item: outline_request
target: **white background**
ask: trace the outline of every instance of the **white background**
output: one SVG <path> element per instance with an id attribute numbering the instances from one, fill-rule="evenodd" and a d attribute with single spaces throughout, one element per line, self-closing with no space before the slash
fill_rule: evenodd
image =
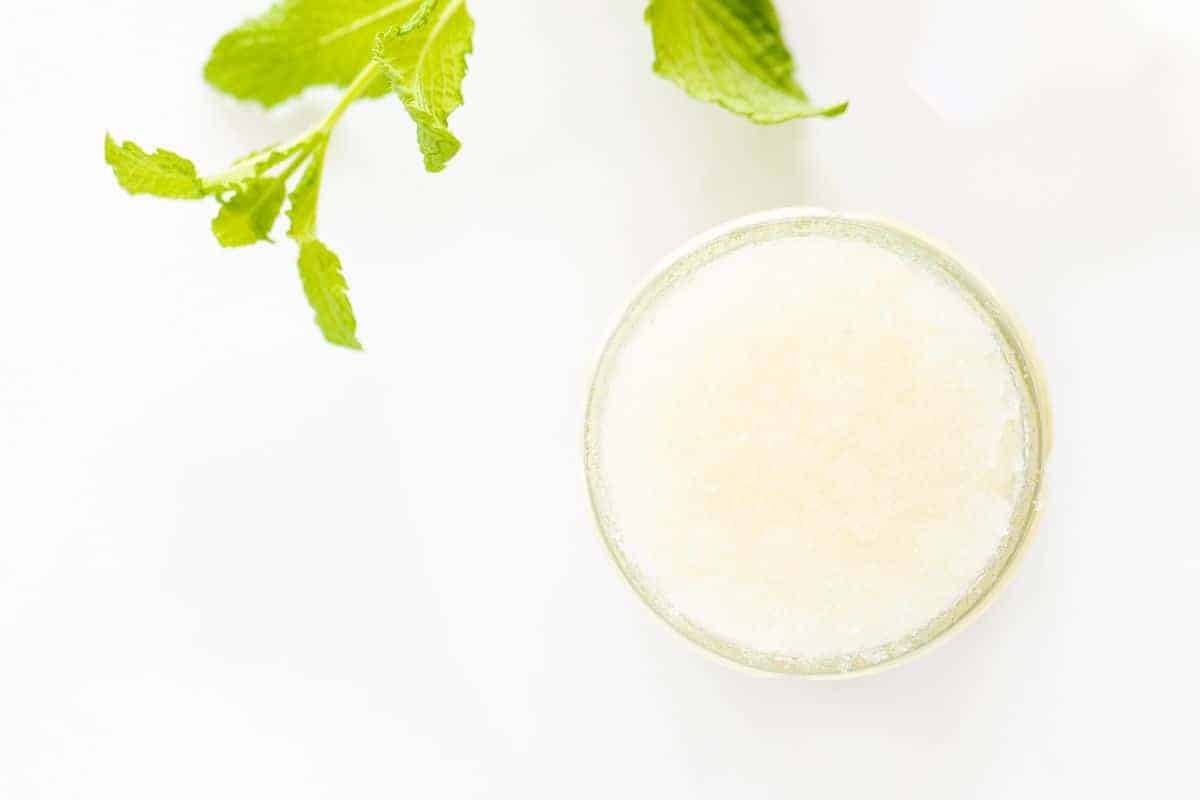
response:
<path id="1" fill-rule="evenodd" d="M 687 796 L 1005 798 L 1030 791 L 1184 796 L 1195 791 L 1200 555 L 1196 357 L 1200 249 L 1200 20 L 1177 1 L 786 0 L 779 5 L 802 78 L 817 100 L 852 100 L 844 118 L 760 128 L 693 101 L 649 71 L 650 45 L 639 2 L 471 1 L 478 27 L 464 109 L 453 120 L 465 147 L 444 175 L 424 174 L 407 117 L 394 99 L 357 105 L 340 125 L 328 159 L 320 230 L 344 260 L 367 354 L 343 352 L 322 343 L 300 292 L 290 243 L 222 252 L 207 229 L 212 207 L 125 196 L 102 161 L 102 132 L 181 151 L 207 170 L 319 119 L 335 95 L 318 91 L 269 114 L 217 95 L 199 78 L 209 45 L 259 2 L 7 2 L 0 14 L 0 233 L 0 799 L 103 799 Z M 689 236 L 741 213 L 800 203 L 889 216 L 946 242 L 990 281 L 1026 324 L 1045 364 L 1058 423 L 1046 517 L 1020 574 L 980 622 L 930 655 L 882 676 L 831 684 L 743 675 L 692 651 L 643 610 L 606 559 L 590 522 L 580 464 L 581 411 L 592 359 L 608 323 L 657 258 Z"/>

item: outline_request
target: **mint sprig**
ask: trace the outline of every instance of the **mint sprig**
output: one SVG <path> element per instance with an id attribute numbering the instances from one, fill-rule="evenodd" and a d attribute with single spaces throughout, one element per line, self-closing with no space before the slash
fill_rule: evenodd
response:
<path id="1" fill-rule="evenodd" d="M 459 106 L 473 28 L 464 0 L 416 0 L 390 3 L 368 2 L 331 3 L 314 0 L 287 0 L 223 38 L 217 45 L 206 73 L 223 88 L 270 105 L 316 82 L 342 83 L 350 57 L 347 48 L 369 36 L 375 45 L 359 52 L 358 66 L 338 104 L 317 124 L 291 141 L 248 154 L 222 172 L 200 177 L 192 161 L 167 150 L 148 153 L 131 141 L 119 144 L 108 134 L 105 139 L 105 157 L 121 186 L 131 193 L 179 199 L 216 198 L 220 207 L 210 227 L 221 246 L 238 247 L 268 241 L 287 200 L 290 223 L 288 234 L 299 247 L 298 265 L 302 287 L 324 337 L 333 344 L 361 350 L 339 257 L 317 235 L 317 206 L 328 139 L 351 103 L 381 87 L 396 92 L 418 126 L 418 139 L 429 171 L 440 171 L 460 147 L 447 125 L 450 113 Z M 306 19 L 317 7 L 337 7 L 338 14 Z M 297 57 L 298 71 L 292 72 L 272 59 Z M 407 11 L 407 16 L 399 26 L 386 24 Z M 313 63 L 306 62 L 304 54 L 321 54 Z"/>
<path id="2" fill-rule="evenodd" d="M 271 236 L 285 207 L 290 223 L 287 233 L 299 248 L 298 265 L 303 290 L 325 339 L 342 347 L 361 349 L 340 259 L 317 235 L 318 200 L 328 140 L 348 107 L 360 98 L 395 93 L 416 126 L 417 141 L 428 172 L 442 171 L 462 145 L 449 128 L 449 117 L 463 102 L 461 89 L 473 43 L 474 25 L 464 0 L 284 0 L 226 34 L 215 45 L 203 74 L 213 86 L 235 97 L 273 106 L 317 84 L 345 87 L 341 99 L 320 122 L 289 141 L 245 155 L 223 171 L 202 176 L 191 161 L 168 150 L 145 151 L 135 143 L 105 136 L 105 159 L 126 192 L 178 199 L 215 198 L 220 206 L 210 228 L 222 247 L 240 247 L 273 240 Z M 799 117 L 836 116 L 847 104 L 813 105 L 793 76 L 793 63 L 770 0 L 651 0 L 645 11 L 655 51 L 654 70 L 701 100 L 713 102 L 759 123 L 774 123 Z"/>

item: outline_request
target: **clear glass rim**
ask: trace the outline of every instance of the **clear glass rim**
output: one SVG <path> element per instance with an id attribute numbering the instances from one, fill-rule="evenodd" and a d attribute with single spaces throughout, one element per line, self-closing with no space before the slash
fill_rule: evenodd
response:
<path id="1" fill-rule="evenodd" d="M 1044 485 L 1044 472 L 1051 441 L 1051 418 L 1044 377 L 1022 328 L 981 279 L 945 248 L 924 235 L 887 220 L 869 216 L 843 214 L 815 208 L 780 208 L 735 219 L 692 238 L 663 259 L 612 325 L 599 354 L 587 398 L 584 429 L 584 468 L 593 516 L 602 542 L 624 579 L 650 610 L 686 639 L 728 663 L 762 672 L 798 675 L 813 678 L 839 678 L 868 674 L 902 664 L 929 650 L 978 617 L 1008 581 L 1036 531 Z M 1008 539 L 978 581 L 957 603 L 913 634 L 859 653 L 817 658 L 753 650 L 707 631 L 675 609 L 657 593 L 613 537 L 599 457 L 599 419 L 612 360 L 647 309 L 679 279 L 734 250 L 749 244 L 816 233 L 861 240 L 910 256 L 943 273 L 983 312 L 1003 339 L 1011 368 L 1019 378 L 1026 426 L 1026 486 L 1010 524 Z"/>

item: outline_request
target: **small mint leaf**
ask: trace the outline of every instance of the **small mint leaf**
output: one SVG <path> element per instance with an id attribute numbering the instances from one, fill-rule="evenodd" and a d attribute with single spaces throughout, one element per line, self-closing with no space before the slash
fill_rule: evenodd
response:
<path id="1" fill-rule="evenodd" d="M 341 270 L 340 258 L 318 239 L 312 238 L 300 243 L 298 266 L 305 295 L 314 312 L 315 320 L 326 340 L 333 344 L 361 351 L 361 345 L 356 336 L 356 320 L 347 294 L 348 288 Z"/>
<path id="2" fill-rule="evenodd" d="M 160 148 L 149 154 L 130 140 L 118 145 L 111 135 L 105 134 L 105 161 L 111 168 L 119 184 L 130 194 L 149 194 L 161 197 L 181 199 L 195 199 L 203 197 L 206 193 L 192 162 L 172 152 Z"/>
<path id="3" fill-rule="evenodd" d="M 269 239 L 270 233 L 280 213 L 286 193 L 286 182 L 282 177 L 272 178 L 252 178 L 228 200 L 222 200 L 221 207 L 211 226 L 215 236 L 223 247 L 245 246 Z"/>

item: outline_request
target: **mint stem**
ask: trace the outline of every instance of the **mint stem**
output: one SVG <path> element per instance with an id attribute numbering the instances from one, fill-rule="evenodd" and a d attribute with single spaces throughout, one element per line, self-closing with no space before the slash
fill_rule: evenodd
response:
<path id="1" fill-rule="evenodd" d="M 315 133 L 329 134 L 350 104 L 364 93 L 370 84 L 380 73 L 381 65 L 373 59 L 363 68 L 353 80 L 339 102 L 310 134 Z"/>
<path id="2" fill-rule="evenodd" d="M 216 192 L 254 176 L 256 166 L 274 155 L 295 150 L 297 155 L 285 174 L 290 176 L 297 166 L 305 161 L 310 154 L 316 141 L 329 135 L 349 106 L 364 93 L 370 84 L 381 73 L 381 64 L 372 60 L 354 78 L 335 107 L 317 124 L 291 140 L 264 151 L 254 157 L 238 163 L 228 170 L 200 179 L 206 193 Z"/>

